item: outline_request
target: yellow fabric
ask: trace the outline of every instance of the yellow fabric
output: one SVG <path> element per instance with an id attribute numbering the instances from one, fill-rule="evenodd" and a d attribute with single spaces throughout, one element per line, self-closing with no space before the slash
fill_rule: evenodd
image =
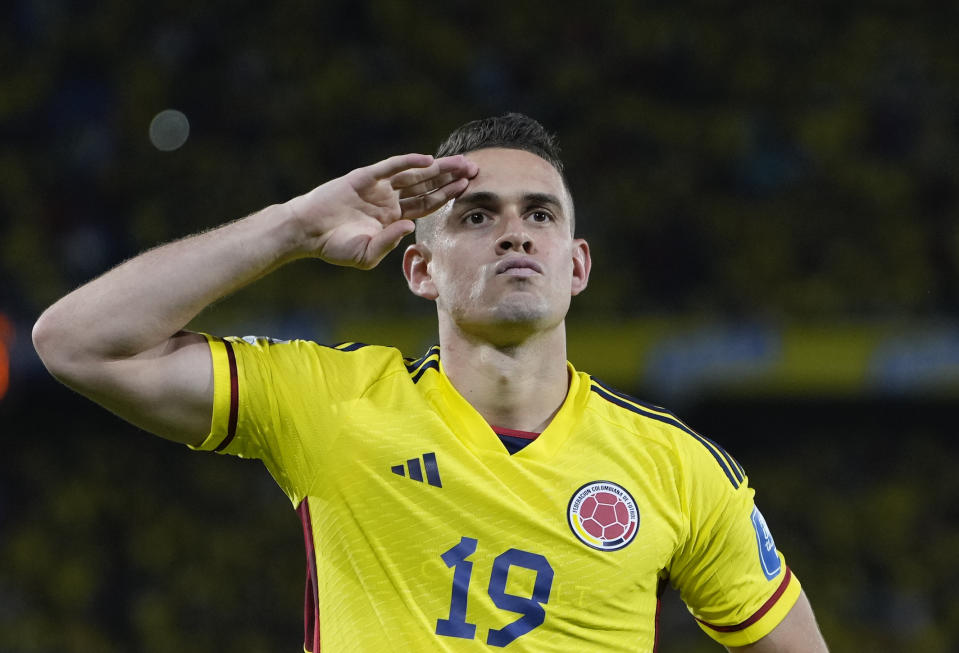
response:
<path id="1" fill-rule="evenodd" d="M 454 388 L 442 370 L 438 349 L 414 365 L 393 348 L 375 346 L 330 348 L 310 342 L 228 338 L 235 355 L 239 403 L 235 436 L 222 452 L 261 459 L 295 507 L 308 502 L 316 554 L 322 647 L 331 651 L 475 651 L 493 649 L 507 637 L 510 651 L 563 652 L 652 651 L 654 643 L 657 584 L 668 575 L 695 616 L 715 626 L 734 626 L 750 619 L 781 586 L 786 567 L 768 581 L 761 567 L 756 533 L 750 520 L 754 495 L 737 465 L 716 447 L 692 434 L 670 414 L 623 397 L 569 366 L 571 382 L 567 399 L 545 432 L 511 457 L 490 427 Z M 578 521 L 576 535 L 568 513 L 576 492 L 592 482 L 610 482 L 629 492 L 638 510 L 638 528 L 629 544 L 614 550 L 595 549 Z M 209 337 L 215 371 L 215 406 L 211 433 L 197 449 L 215 450 L 227 437 L 230 408 L 230 368 L 223 341 Z M 726 633 L 703 627 L 717 641 L 734 646 L 761 638 L 780 622 L 797 598 L 800 586 L 794 577 L 777 602 L 749 627 Z M 426 454 L 434 455 L 437 469 L 430 483 Z M 451 622 L 459 636 L 444 634 L 443 621 Z M 457 614 L 457 599 L 465 598 L 466 613 Z"/>
<path id="2" fill-rule="evenodd" d="M 801 585 L 793 574 L 782 593 L 761 619 L 746 627 L 733 632 L 717 632 L 699 621 L 698 624 L 705 632 L 727 646 L 743 646 L 753 643 L 767 634 L 782 621 L 798 600 L 801 592 Z M 781 580 L 781 576 L 775 580 Z"/>

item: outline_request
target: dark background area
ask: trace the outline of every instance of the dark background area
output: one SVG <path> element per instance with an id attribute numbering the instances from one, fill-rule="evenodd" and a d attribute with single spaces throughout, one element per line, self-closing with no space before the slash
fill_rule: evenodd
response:
<path id="1" fill-rule="evenodd" d="M 951 416 L 959 398 L 959 231 L 956 165 L 959 124 L 959 56 L 953 33 L 959 9 L 930 4 L 864 3 L 524 3 L 505 10 L 459 0 L 436 5 L 389 2 L 246 3 L 18 2 L 0 7 L 0 371 L 9 368 L 0 383 L 0 651 L 298 651 L 302 623 L 303 542 L 295 512 L 259 464 L 192 452 L 138 432 L 48 379 L 30 345 L 30 327 L 42 309 L 76 286 L 146 248 L 223 223 L 393 153 L 432 150 L 452 128 L 471 119 L 518 109 L 559 134 L 582 233 L 590 240 L 595 262 L 590 288 L 574 302 L 570 339 L 592 325 L 773 325 L 801 344 L 834 333 L 852 349 L 878 328 L 912 335 L 893 386 L 877 384 L 869 361 L 844 384 L 830 385 L 844 361 L 818 350 L 801 378 L 743 387 L 734 372 L 680 392 L 651 372 L 649 355 L 624 374 L 614 353 L 633 344 L 623 328 L 602 355 L 573 362 L 638 396 L 671 406 L 695 428 L 727 447 L 746 468 L 776 540 L 810 596 L 827 639 L 835 651 L 953 651 L 959 644 L 959 606 L 953 597 L 959 570 L 959 479 L 951 470 L 956 451 Z M 432 308 L 406 292 L 393 254 L 371 274 L 296 262 L 220 303 L 199 317 L 196 326 L 216 333 L 337 339 L 346 328 L 427 323 Z M 717 651 L 672 596 L 664 613 L 661 651 Z M 190 137 L 179 150 L 160 152 L 147 137 L 153 116 L 172 107 L 189 117 Z"/>

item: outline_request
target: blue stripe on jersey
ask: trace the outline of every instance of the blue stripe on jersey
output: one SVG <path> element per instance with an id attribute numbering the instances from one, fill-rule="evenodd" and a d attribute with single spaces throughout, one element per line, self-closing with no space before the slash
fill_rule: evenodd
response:
<path id="1" fill-rule="evenodd" d="M 611 394 L 624 400 L 666 415 L 682 425 L 682 422 L 671 412 L 663 408 L 640 400 L 627 394 L 610 387 L 597 379 L 593 378 L 591 380 Z M 700 438 L 711 445 L 718 452 L 723 456 L 739 482 L 743 481 L 745 476 L 745 472 L 741 465 L 722 447 L 710 439 L 706 437 L 694 432 L 683 424 L 682 428 L 696 437 Z"/>
<path id="2" fill-rule="evenodd" d="M 742 481 L 743 477 L 735 465 L 731 470 L 725 459 L 728 455 L 715 443 L 692 430 L 674 418 L 647 411 L 617 396 L 596 385 L 591 385 L 591 391 L 599 395 L 612 403 L 637 414 L 657 420 L 675 427 L 692 436 L 706 448 L 717 462 L 734 488 L 738 489 Z"/>
<path id="3" fill-rule="evenodd" d="M 438 359 L 433 359 L 428 362 L 421 367 L 413 376 L 412 381 L 415 385 L 419 381 L 422 376 L 428 369 L 432 369 L 439 370 L 439 363 Z"/>
<path id="4" fill-rule="evenodd" d="M 659 412 L 668 414 L 675 418 L 675 416 L 664 408 L 638 399 L 632 396 L 617 390 L 611 387 L 595 377 L 591 377 L 591 381 L 608 392 L 620 398 L 642 407 Z"/>
<path id="5" fill-rule="evenodd" d="M 439 369 L 439 347 L 434 345 L 428 350 L 424 356 L 411 362 L 404 362 L 408 371 L 413 377 L 413 383 L 416 384 L 424 372 L 428 369 Z"/>
<path id="6" fill-rule="evenodd" d="M 419 367 L 425 361 L 428 356 L 424 356 L 415 360 L 407 359 L 405 361 L 405 365 L 409 373 L 411 373 Z"/>
<path id="7" fill-rule="evenodd" d="M 410 373 L 412 373 L 423 364 L 426 360 L 435 355 L 439 355 L 439 347 L 434 345 L 429 348 L 423 356 L 415 360 L 409 359 L 404 359 L 404 363 Z"/>
<path id="8" fill-rule="evenodd" d="M 334 345 L 333 348 L 341 351 L 348 352 L 354 351 L 368 346 L 367 344 L 358 342 L 345 342 Z"/>

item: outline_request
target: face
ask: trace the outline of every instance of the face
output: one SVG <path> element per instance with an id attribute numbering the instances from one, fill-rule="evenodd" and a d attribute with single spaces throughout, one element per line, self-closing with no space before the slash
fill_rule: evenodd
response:
<path id="1" fill-rule="evenodd" d="M 571 237 L 572 205 L 560 174 L 546 161 L 527 151 L 492 147 L 467 154 L 480 170 L 460 197 L 444 206 L 430 218 L 436 224 L 428 240 L 409 246 L 404 257 L 404 271 L 413 293 L 436 301 L 441 322 L 448 319 L 464 331 L 498 344 L 557 326 L 566 317 L 571 297 L 585 289 L 590 269 L 589 249 L 585 241 Z"/>

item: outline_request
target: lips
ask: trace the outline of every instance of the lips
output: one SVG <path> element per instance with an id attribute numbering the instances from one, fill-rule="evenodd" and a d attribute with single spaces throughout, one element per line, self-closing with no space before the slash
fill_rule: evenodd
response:
<path id="1" fill-rule="evenodd" d="M 527 274 L 533 273 L 542 274 L 543 270 L 539 263 L 530 257 L 513 257 L 499 262 L 495 268 L 496 274 L 522 274 L 525 272 Z M 514 270 L 516 272 L 509 272 Z"/>

